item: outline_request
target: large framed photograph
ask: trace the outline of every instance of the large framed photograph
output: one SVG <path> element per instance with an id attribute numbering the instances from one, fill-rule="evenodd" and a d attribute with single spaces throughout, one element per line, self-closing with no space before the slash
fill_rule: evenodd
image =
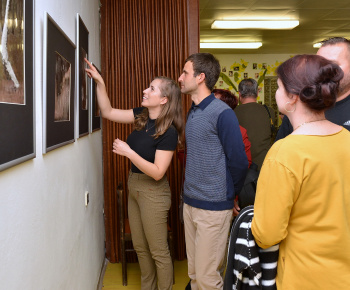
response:
<path id="1" fill-rule="evenodd" d="M 44 34 L 44 46 L 43 50 L 44 54 L 43 89 L 43 154 L 62 146 L 74 142 L 74 114 L 75 84 L 75 45 L 61 29 L 48 13 L 45 13 Z"/>
<path id="2" fill-rule="evenodd" d="M 78 90 L 77 113 L 79 121 L 79 137 L 89 134 L 89 106 L 90 108 L 89 99 L 89 79 L 86 73 L 85 69 L 87 65 L 84 60 L 84 58 L 88 59 L 89 49 L 89 32 L 79 14 L 77 14 L 76 25 L 76 40 L 77 48 L 76 52 L 77 56 L 77 86 Z"/>
<path id="3" fill-rule="evenodd" d="M 93 132 L 101 129 L 101 120 L 100 111 L 98 105 L 96 91 L 96 84 L 93 79 L 91 79 L 90 84 L 91 84 L 90 89 L 91 94 L 90 103 L 91 104 L 90 109 L 90 119 L 89 132 L 91 133 Z M 97 71 L 101 74 L 100 70 L 93 64 Z"/>
<path id="4" fill-rule="evenodd" d="M 33 61 L 34 57 L 33 44 L 34 33 L 33 32 L 33 0 L 0 0 L 2 9 L 0 9 L 0 100 L 0 171 L 1 171 L 35 157 L 35 117 L 34 102 Z"/>

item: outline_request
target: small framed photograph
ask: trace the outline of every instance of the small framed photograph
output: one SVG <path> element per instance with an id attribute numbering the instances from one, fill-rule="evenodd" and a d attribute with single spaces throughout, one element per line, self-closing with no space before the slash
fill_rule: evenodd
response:
<path id="1" fill-rule="evenodd" d="M 239 71 L 239 66 L 235 66 L 234 69 L 234 71 Z"/>
<path id="2" fill-rule="evenodd" d="M 76 104 L 79 128 L 78 131 L 79 138 L 89 133 L 89 106 L 90 108 L 89 99 L 90 81 L 86 73 L 85 69 L 87 65 L 83 58 L 88 59 L 89 49 L 89 32 L 79 14 L 77 12 L 76 23 L 76 41 L 77 47 L 76 51 L 77 83 L 77 104 Z"/>
<path id="3" fill-rule="evenodd" d="M 33 0 L 28 0 L 8 1 L 2 0 L 0 12 L 1 25 L 0 34 L 1 49 L 0 58 L 0 142 L 0 172 L 11 167 L 36 157 L 35 148 L 35 122 L 34 85 L 34 68 L 33 61 L 34 57 L 33 40 L 34 39 Z"/>
<path id="4" fill-rule="evenodd" d="M 222 72 L 226 72 L 226 66 L 225 66 L 223 67 L 222 68 Z"/>
<path id="5" fill-rule="evenodd" d="M 255 70 L 257 69 L 257 63 L 253 63 L 252 67 L 253 66 L 252 68 Z"/>
<path id="6" fill-rule="evenodd" d="M 219 85 L 220 87 L 223 86 L 223 81 L 221 81 L 223 80 L 219 81 Z"/>
<path id="7" fill-rule="evenodd" d="M 61 29 L 47 12 L 44 19 L 44 45 L 43 49 L 44 55 L 43 86 L 43 154 L 67 144 L 74 142 L 74 114 L 75 84 L 75 45 Z"/>
<path id="8" fill-rule="evenodd" d="M 233 71 L 229 71 L 229 77 L 232 77 L 233 75 Z"/>
<path id="9" fill-rule="evenodd" d="M 255 73 L 255 78 L 258 79 L 259 77 L 259 73 Z"/>
<path id="10" fill-rule="evenodd" d="M 266 69 L 267 68 L 267 64 L 266 63 L 262 63 L 262 69 Z"/>
<path id="11" fill-rule="evenodd" d="M 247 79 L 248 77 L 248 73 L 244 73 L 244 79 Z"/>
<path id="12" fill-rule="evenodd" d="M 90 121 L 89 132 L 91 133 L 93 132 L 101 129 L 101 120 L 100 111 L 98 105 L 96 91 L 96 84 L 92 78 L 90 84 L 91 84 L 90 89 L 91 94 L 90 103 L 91 104 L 90 109 Z M 101 74 L 100 70 L 93 64 L 97 71 Z"/>

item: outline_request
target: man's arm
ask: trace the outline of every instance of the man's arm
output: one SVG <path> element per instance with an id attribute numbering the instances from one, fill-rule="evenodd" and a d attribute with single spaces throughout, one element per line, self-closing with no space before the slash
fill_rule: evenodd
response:
<path id="1" fill-rule="evenodd" d="M 243 141 L 238 122 L 237 118 L 235 114 L 232 109 L 227 109 L 220 114 L 217 125 L 219 138 L 221 142 L 224 152 L 228 161 L 228 167 L 230 171 L 234 185 L 234 189 L 236 196 L 240 192 L 243 186 L 246 174 L 248 167 L 248 162 Z"/>

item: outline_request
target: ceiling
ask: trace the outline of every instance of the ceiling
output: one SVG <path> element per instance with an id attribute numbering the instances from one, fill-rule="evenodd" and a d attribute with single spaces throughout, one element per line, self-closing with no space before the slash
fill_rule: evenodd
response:
<path id="1" fill-rule="evenodd" d="M 200 42 L 251 42 L 258 41 L 264 44 L 258 49 L 200 49 L 201 52 L 240 54 L 293 54 L 314 53 L 318 50 L 313 48 L 313 44 L 327 38 L 335 36 L 342 36 L 350 38 L 350 0 L 335 0 L 331 1 L 327 0 L 199 0 L 200 6 Z M 266 19 L 295 19 L 299 20 L 299 26 L 291 30 L 270 30 L 248 29 L 233 30 L 221 29 L 211 29 L 211 25 L 214 20 L 228 20 L 232 19 L 239 20 Z"/>

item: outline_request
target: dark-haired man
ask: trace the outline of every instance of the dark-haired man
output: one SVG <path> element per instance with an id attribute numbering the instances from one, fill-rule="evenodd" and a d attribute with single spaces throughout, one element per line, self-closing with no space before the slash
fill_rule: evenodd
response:
<path id="1" fill-rule="evenodd" d="M 184 218 L 186 247 L 188 263 L 188 273 L 191 280 L 191 289 L 223 289 L 223 280 L 219 271 L 223 263 L 234 204 L 235 194 L 239 193 L 242 187 L 248 166 L 248 163 L 237 119 L 232 109 L 225 103 L 215 98 L 211 92 L 218 79 L 220 71 L 220 65 L 214 56 L 208 53 L 196 53 L 186 59 L 182 74 L 179 78 L 181 92 L 190 95 L 193 102 L 188 115 L 186 126 L 186 167 L 184 187 Z"/>
<path id="2" fill-rule="evenodd" d="M 335 37 L 322 41 L 322 45 L 317 54 L 335 62 L 341 67 L 344 72 L 344 77 L 340 82 L 338 95 L 335 106 L 325 112 L 325 117 L 330 121 L 345 128 L 350 131 L 350 40 L 342 37 Z M 293 128 L 288 118 L 285 116 L 276 137 L 276 141 L 285 137 L 293 132 Z"/>

